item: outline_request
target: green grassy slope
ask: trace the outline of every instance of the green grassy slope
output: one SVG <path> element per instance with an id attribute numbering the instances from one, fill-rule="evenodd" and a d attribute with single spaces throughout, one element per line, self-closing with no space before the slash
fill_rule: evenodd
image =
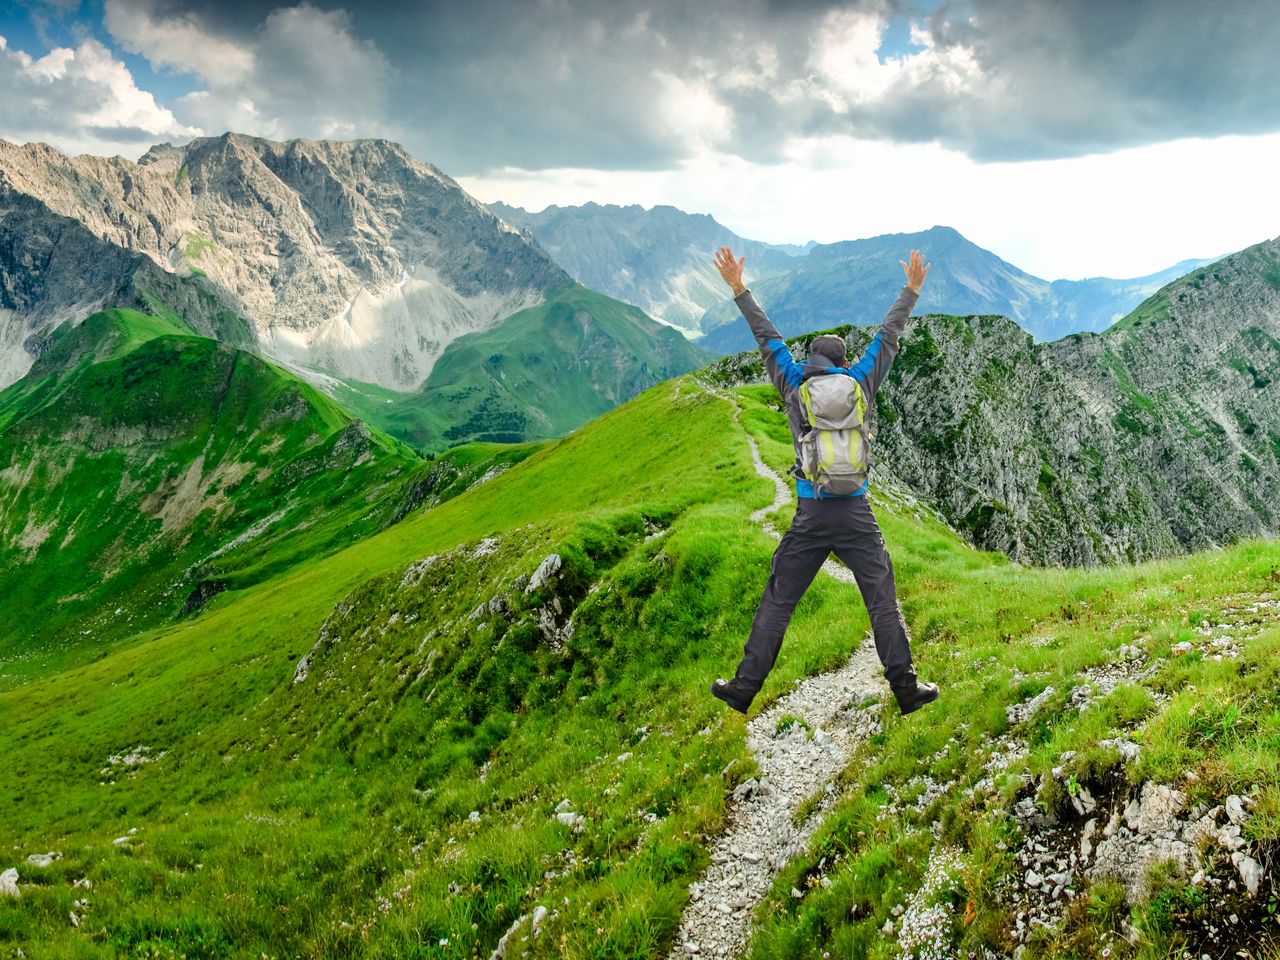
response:
<path id="1" fill-rule="evenodd" d="M 313 388 L 253 355 L 195 335 L 172 321 L 125 310 L 110 310 L 63 330 L 27 378 L 0 394 L 0 576 L 0 655 L 20 676 L 31 666 L 14 667 L 14 659 L 56 657 L 82 648 L 97 653 L 102 644 L 198 605 L 218 591 L 267 578 L 308 555 L 333 549 L 366 535 L 389 520 L 404 486 L 423 465 L 409 450 L 367 428 Z"/>
<path id="2" fill-rule="evenodd" d="M 705 694 L 708 679 L 733 668 L 774 548 L 748 518 L 773 492 L 756 474 L 730 406 L 686 378 L 660 385 L 481 485 L 328 557 L 307 560 L 266 582 L 220 593 L 195 620 L 145 633 L 102 659 L 0 692 L 0 846 L 21 872 L 22 899 L 0 901 L 0 941 L 21 945 L 27 956 L 166 956 L 487 957 L 511 922 L 542 904 L 550 910 L 539 937 L 515 942 L 531 957 L 664 957 L 691 882 L 705 864 L 705 838 L 722 827 L 726 789 L 751 774 L 741 721 Z M 941 525 L 887 499 L 877 501 L 922 674 L 942 679 L 947 700 L 922 720 L 883 714 L 883 732 L 847 776 L 848 795 L 813 853 L 779 880 L 806 888 L 820 857 L 834 886 L 796 901 L 784 895 L 764 907 L 759 956 L 896 956 L 892 941 L 876 939 L 898 892 L 918 886 L 932 818 L 972 864 L 975 895 L 1015 876 L 1017 867 L 995 842 L 1013 786 L 973 806 L 956 790 L 918 816 L 875 824 L 868 807 L 919 769 L 971 777 L 982 767 L 985 738 L 1008 731 L 1003 707 L 1096 662 L 1141 630 L 1163 652 L 1199 618 L 1249 597 L 1275 596 L 1280 548 L 1261 543 L 1145 566 L 1086 571 L 1028 570 L 968 548 Z M 1196 763 L 1198 797 L 1261 783 L 1256 840 L 1274 843 L 1280 818 L 1276 626 L 1245 640 L 1239 662 L 1177 661 L 1156 677 L 1175 696 L 1165 707 L 1125 689 L 1085 716 L 1049 712 L 1032 732 L 1031 772 L 1057 760 L 1057 748 L 1146 720 L 1144 765 L 1119 776 L 1171 778 Z M 820 578 L 797 610 L 783 656 L 761 699 L 773 700 L 796 678 L 838 664 L 868 626 L 854 589 Z M 790 462 L 785 422 L 765 389 L 741 389 L 742 420 L 776 470 Z M 992 896 L 979 901 L 981 921 L 954 933 L 961 946 L 997 945 L 1008 916 Z M 526 578 L 553 552 L 563 560 L 557 575 L 532 591 Z M 1080 778 L 1118 770 L 1094 753 L 1081 756 Z M 1212 721 L 1187 725 L 1193 683 Z M 48 868 L 26 866 L 25 855 L 54 849 L 63 856 Z M 553 815 L 563 799 L 584 818 L 580 830 Z M 88 911 L 76 906 L 81 876 L 93 882 Z M 964 745 L 938 759 L 939 746 L 954 734 Z"/>
<path id="3" fill-rule="evenodd" d="M 469 440 L 515 442 L 561 436 L 658 382 L 700 366 L 708 356 L 673 329 L 656 324 L 637 309 L 573 283 L 537 306 L 516 313 L 492 330 L 465 336 L 448 345 L 420 392 L 406 397 L 357 383 L 339 392 L 340 399 L 389 433 L 425 450 L 437 450 Z"/>

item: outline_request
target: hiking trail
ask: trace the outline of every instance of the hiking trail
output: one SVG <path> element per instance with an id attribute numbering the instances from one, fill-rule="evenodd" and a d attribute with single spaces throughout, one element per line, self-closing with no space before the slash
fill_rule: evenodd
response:
<path id="1" fill-rule="evenodd" d="M 836 796 L 834 778 L 847 766 L 859 744 L 880 728 L 878 719 L 887 687 L 881 677 L 881 668 L 869 632 L 841 668 L 799 680 L 794 689 L 747 722 L 747 745 L 758 763 L 758 775 L 738 785 L 728 803 L 725 832 L 710 846 L 711 865 L 690 889 L 691 894 L 670 957 L 734 958 L 740 955 L 748 942 L 753 911 L 769 891 L 775 874 L 796 855 L 803 853 Z M 766 518 L 792 495 L 788 485 L 762 461 L 757 443 L 744 429 L 756 473 L 775 484 L 774 503 L 752 513 L 750 519 L 776 540 L 781 535 Z M 822 571 L 842 582 L 856 585 L 850 570 L 829 558 Z M 704 383 L 706 391 L 732 404 L 735 423 L 741 426 L 739 406 L 732 396 Z M 798 814 L 817 797 L 819 802 L 803 816 Z"/>

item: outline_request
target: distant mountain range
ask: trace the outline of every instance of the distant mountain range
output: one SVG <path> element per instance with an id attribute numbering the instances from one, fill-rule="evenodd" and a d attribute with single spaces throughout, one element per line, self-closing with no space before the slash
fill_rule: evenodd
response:
<path id="1" fill-rule="evenodd" d="M 878 324 L 903 280 L 899 262 L 911 248 L 923 249 L 933 264 L 921 309 L 959 315 L 983 313 L 1006 315 L 1040 340 L 1049 341 L 1074 332 L 1104 330 L 1165 284 L 1209 260 L 1186 260 L 1158 273 L 1134 279 L 1042 280 L 1017 268 L 947 227 L 829 244 L 774 246 L 741 238 L 708 216 L 687 214 L 672 207 L 607 206 L 549 207 L 537 214 L 496 202 L 489 207 L 510 223 L 528 229 L 574 277 L 593 288 L 642 307 L 652 315 L 683 330 L 710 351 L 723 354 L 751 346 L 752 341 L 709 258 L 724 243 L 747 257 L 747 281 L 785 336 L 846 324 Z"/>
<path id="2" fill-rule="evenodd" d="M 589 204 L 566 207 L 550 206 L 536 214 L 499 202 L 488 207 L 510 224 L 529 230 L 559 263 L 582 284 L 637 306 L 650 315 L 689 334 L 700 334 L 705 313 L 725 299 L 726 287 L 711 262 L 711 254 L 722 244 L 747 255 L 753 277 L 772 277 L 790 271 L 807 247 L 770 245 L 740 237 L 708 215 L 690 214 L 671 206 L 660 205 L 652 207 Z"/>

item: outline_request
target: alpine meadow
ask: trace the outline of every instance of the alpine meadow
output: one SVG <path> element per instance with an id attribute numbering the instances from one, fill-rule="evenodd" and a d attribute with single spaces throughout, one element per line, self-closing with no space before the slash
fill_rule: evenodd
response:
<path id="1" fill-rule="evenodd" d="M 711 11 L 655 0 L 628 11 L 584 4 L 213 4 L 109 0 L 13 7 L 0 22 L 0 958 L 467 960 L 1280 960 L 1280 236 L 1280 213 L 1257 179 L 1280 155 L 1280 116 L 1251 90 L 1280 38 L 1262 4 L 1228 4 L 1216 26 L 1182 3 L 1114 11 L 1048 4 L 724 4 Z M 796 553 L 847 507 L 868 512 L 867 561 Z M 1203 48 L 1238 67 L 1190 66 Z M 1211 192 L 1202 169 L 1230 147 Z"/>

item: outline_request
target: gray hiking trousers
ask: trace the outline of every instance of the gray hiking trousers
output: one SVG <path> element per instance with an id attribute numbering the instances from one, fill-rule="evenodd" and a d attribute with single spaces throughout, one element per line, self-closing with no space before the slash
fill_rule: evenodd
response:
<path id="1" fill-rule="evenodd" d="M 907 630 L 897 602 L 892 563 L 866 496 L 826 499 L 798 498 L 795 518 L 790 529 L 784 534 L 773 556 L 771 571 L 735 678 L 741 687 L 757 693 L 775 662 L 794 609 L 831 552 L 852 571 L 870 617 L 878 655 L 891 688 L 911 687 L 915 680 Z"/>

